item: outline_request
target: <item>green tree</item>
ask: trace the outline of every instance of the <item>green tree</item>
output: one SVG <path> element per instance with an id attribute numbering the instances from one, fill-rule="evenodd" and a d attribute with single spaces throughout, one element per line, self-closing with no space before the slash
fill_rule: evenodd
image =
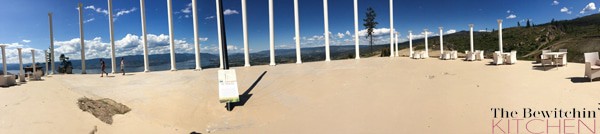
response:
<path id="1" fill-rule="evenodd" d="M 371 54 L 373 51 L 373 30 L 376 26 L 379 23 L 375 21 L 376 15 L 376 14 L 373 8 L 368 6 L 366 14 L 366 19 L 365 17 L 363 27 L 364 25 L 367 30 L 367 34 L 366 38 L 370 39 L 369 40 Z"/>
<path id="2" fill-rule="evenodd" d="M 517 21 L 517 27 L 521 27 L 521 25 L 519 21 Z"/>
<path id="3" fill-rule="evenodd" d="M 531 27 L 531 23 L 529 19 L 527 19 L 526 22 L 526 28 L 527 28 Z"/>

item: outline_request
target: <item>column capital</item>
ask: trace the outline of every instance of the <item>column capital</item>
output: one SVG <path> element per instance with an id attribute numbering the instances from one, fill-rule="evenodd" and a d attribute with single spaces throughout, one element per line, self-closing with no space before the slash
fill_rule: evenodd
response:
<path id="1" fill-rule="evenodd" d="M 444 28 L 442 27 L 437 27 L 441 30 Z"/>
<path id="2" fill-rule="evenodd" d="M 502 19 L 498 19 L 497 21 L 500 25 L 503 21 Z"/>
<path id="3" fill-rule="evenodd" d="M 468 24 L 469 27 L 472 28 L 474 27 L 474 24 Z"/>
<path id="4" fill-rule="evenodd" d="M 0 45 L 1 48 L 5 48 L 7 46 L 5 45 Z"/>
<path id="5" fill-rule="evenodd" d="M 407 32 L 412 34 L 412 31 L 410 30 Z"/>
<path id="6" fill-rule="evenodd" d="M 48 12 L 48 16 L 52 16 L 54 14 L 52 12 Z"/>
<path id="7" fill-rule="evenodd" d="M 21 48 L 17 48 L 18 51 L 21 51 L 23 49 Z"/>
<path id="8" fill-rule="evenodd" d="M 427 29 L 422 29 L 426 32 L 429 30 Z"/>

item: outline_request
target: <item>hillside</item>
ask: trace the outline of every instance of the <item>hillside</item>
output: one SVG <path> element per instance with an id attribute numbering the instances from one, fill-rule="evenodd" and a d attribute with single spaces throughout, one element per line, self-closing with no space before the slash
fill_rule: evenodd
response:
<path id="1" fill-rule="evenodd" d="M 549 49 L 556 51 L 559 49 L 568 49 L 569 54 L 568 58 L 569 62 L 583 62 L 583 53 L 588 52 L 595 52 L 600 51 L 600 14 L 596 14 L 578 18 L 571 20 L 566 20 L 551 22 L 531 27 L 512 27 L 503 29 L 503 44 L 504 51 L 517 50 L 521 60 L 537 60 L 542 50 Z M 486 50 L 486 56 L 491 56 L 491 52 L 498 50 L 498 34 L 496 30 L 491 32 L 474 32 L 475 50 Z M 444 49 L 455 50 L 462 52 L 469 49 L 469 35 L 468 31 L 462 31 L 444 36 Z M 439 37 L 429 37 L 430 49 L 439 49 Z M 423 38 L 413 42 L 417 49 L 423 49 Z M 405 48 L 408 46 L 408 42 L 400 44 Z"/>

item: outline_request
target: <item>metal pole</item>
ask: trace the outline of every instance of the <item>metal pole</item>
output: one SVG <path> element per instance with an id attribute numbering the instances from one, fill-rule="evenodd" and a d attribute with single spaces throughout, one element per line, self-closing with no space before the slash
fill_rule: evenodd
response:
<path id="1" fill-rule="evenodd" d="M 170 51 L 171 67 L 170 71 L 176 71 L 177 69 L 176 70 L 175 52 L 175 48 L 174 35 L 173 28 L 172 5 L 172 0 L 167 0 L 168 14 L 168 19 L 169 31 L 170 47 Z"/>
<path id="2" fill-rule="evenodd" d="M 424 58 L 428 58 L 429 57 L 428 52 L 428 29 L 424 29 L 425 39 L 424 37 L 425 45 L 425 53 L 424 51 L 425 55 Z"/>
<path id="3" fill-rule="evenodd" d="M 325 61 L 330 61 L 330 46 L 329 31 L 328 14 L 328 2 L 327 0 L 323 0 L 324 16 L 324 27 L 325 47 L 326 57 Z"/>
<path id="4" fill-rule="evenodd" d="M 393 12 L 393 0 L 389 0 L 390 14 L 390 57 L 394 57 L 394 53 L 393 49 L 394 45 L 393 47 L 394 40 L 393 35 L 394 37 L 394 29 Z"/>
<path id="5" fill-rule="evenodd" d="M 220 28 L 225 26 L 221 26 L 222 24 L 221 25 L 222 10 L 219 8 L 221 8 L 219 4 L 220 2 L 220 0 L 216 0 L 215 5 L 216 3 L 216 9 L 217 23 L 218 41 L 219 47 L 218 45 L 219 53 L 219 62 L 220 62 L 219 66 L 221 66 L 218 68 L 224 68 L 223 64 L 224 59 L 223 58 L 223 52 L 222 48 L 223 44 L 222 45 L 223 41 L 221 40 L 224 40 L 221 33 L 222 33 L 222 28 Z"/>
<path id="6" fill-rule="evenodd" d="M 246 0 L 241 0 L 242 4 L 242 14 L 243 32 L 244 50 L 244 57 L 245 65 L 243 66 L 247 67 L 251 66 L 250 64 L 248 39 L 247 24 L 247 15 L 246 4 Z"/>
<path id="7" fill-rule="evenodd" d="M 474 52 L 474 45 L 473 34 L 473 30 L 474 24 L 469 24 L 470 30 L 470 51 L 473 52 Z"/>
<path id="8" fill-rule="evenodd" d="M 85 56 L 85 52 L 84 37 L 84 31 L 83 18 L 83 14 L 82 3 L 79 3 L 78 6 L 79 14 L 80 36 L 81 54 L 81 58 L 82 74 L 86 74 Z"/>
<path id="9" fill-rule="evenodd" d="M 413 57 L 413 53 L 412 40 L 412 31 L 408 31 L 409 33 L 409 48 L 410 46 L 409 53 L 409 57 Z"/>
<path id="10" fill-rule="evenodd" d="M 7 67 L 6 63 L 7 65 L 6 60 L 6 53 L 5 51 L 6 45 L 0 45 L 0 46 L 2 53 L 2 63 L 3 75 L 7 75 Z"/>
<path id="11" fill-rule="evenodd" d="M 220 15 L 219 20 L 220 18 L 220 22 L 221 28 L 220 26 L 221 32 L 222 41 L 221 39 L 222 46 L 223 60 L 222 62 L 225 64 L 223 64 L 223 68 L 224 70 L 228 70 L 229 68 L 228 57 L 227 48 L 226 37 L 225 24 L 224 20 L 223 11 L 222 0 L 216 0 L 219 2 L 217 3 L 219 8 L 218 14 Z"/>
<path id="12" fill-rule="evenodd" d="M 272 66 L 276 65 L 275 60 L 275 56 L 274 39 L 274 21 L 273 4 L 273 0 L 269 0 L 268 2 L 269 10 L 269 34 L 270 40 L 269 38 L 270 46 L 270 65 Z"/>
<path id="13" fill-rule="evenodd" d="M 497 20 L 498 24 L 499 29 L 498 27 L 499 32 L 498 30 L 499 38 L 499 50 L 502 54 L 504 52 L 503 49 L 502 34 L 502 20 L 500 19 Z"/>
<path id="14" fill-rule="evenodd" d="M 439 27 L 440 37 L 440 51 L 441 53 L 440 58 L 442 54 L 443 56 L 444 51 L 443 46 L 443 27 Z"/>
<path id="15" fill-rule="evenodd" d="M 109 17 L 108 15 L 109 21 L 109 28 L 110 34 L 111 52 L 111 70 L 113 74 L 116 73 L 116 65 L 115 50 L 114 35 L 113 22 L 112 5 L 112 0 L 108 0 L 108 9 Z"/>
<path id="16" fill-rule="evenodd" d="M 298 4 L 298 0 L 294 0 L 294 8 L 295 26 L 295 34 L 296 52 L 296 56 L 297 64 L 301 64 L 302 63 L 301 56 L 300 37 L 300 33 L 299 18 Z"/>
<path id="17" fill-rule="evenodd" d="M 19 62 L 19 77 L 24 76 L 23 68 L 22 57 L 22 48 L 17 48 L 18 52 Z"/>
<path id="18" fill-rule="evenodd" d="M 193 17 L 194 37 L 195 56 L 196 68 L 194 69 L 198 70 L 201 70 L 201 64 L 200 59 L 201 61 L 200 55 L 199 40 L 198 31 L 198 27 L 197 20 L 198 22 L 197 13 L 197 0 L 192 0 Z"/>
<path id="19" fill-rule="evenodd" d="M 358 0 L 354 0 L 354 23 L 355 35 L 354 39 L 355 41 L 355 59 L 360 59 L 359 41 L 358 28 Z"/>
<path id="20" fill-rule="evenodd" d="M 142 32 L 143 47 L 144 57 L 144 72 L 148 72 L 150 71 L 149 68 L 148 51 L 146 27 L 146 23 L 145 8 L 145 4 L 144 0 L 140 0 L 140 8 Z"/>
<path id="21" fill-rule="evenodd" d="M 33 76 L 35 76 L 37 69 L 36 69 L 35 54 L 35 50 L 33 49 L 30 51 L 32 52 L 31 57 L 32 55 L 32 71 L 33 69 L 32 73 L 33 71 Z"/>
<path id="22" fill-rule="evenodd" d="M 50 63 L 51 69 L 49 74 L 51 75 L 54 74 L 55 67 L 54 58 L 54 45 L 53 30 L 52 17 L 52 13 L 48 13 L 49 19 L 50 38 Z"/>

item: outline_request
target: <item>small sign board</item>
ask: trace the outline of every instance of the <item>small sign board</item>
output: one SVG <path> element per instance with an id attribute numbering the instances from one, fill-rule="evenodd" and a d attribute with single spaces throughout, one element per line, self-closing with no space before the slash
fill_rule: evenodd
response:
<path id="1" fill-rule="evenodd" d="M 218 70 L 219 91 L 219 99 L 220 103 L 226 103 L 239 102 L 239 95 L 236 74 L 235 70 L 231 69 L 229 70 Z"/>

